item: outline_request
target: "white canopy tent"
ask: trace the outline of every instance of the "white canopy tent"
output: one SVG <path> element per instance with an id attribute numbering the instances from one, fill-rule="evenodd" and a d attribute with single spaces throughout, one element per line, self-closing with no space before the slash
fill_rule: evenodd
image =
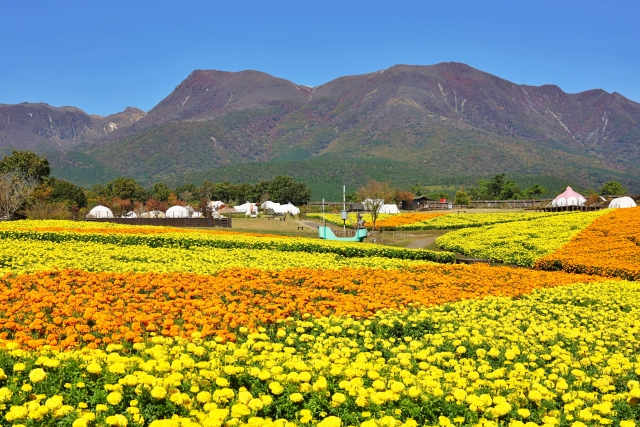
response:
<path id="1" fill-rule="evenodd" d="M 158 210 L 155 210 L 153 211 L 142 213 L 140 217 L 143 218 L 165 218 L 165 213 L 162 212 Z"/>
<path id="2" fill-rule="evenodd" d="M 98 205 L 90 210 L 89 215 L 88 213 L 87 217 L 92 218 L 114 218 L 112 211 L 108 208 L 104 206 L 100 205 Z"/>
<path id="3" fill-rule="evenodd" d="M 129 218 L 133 219 L 134 218 L 138 218 L 138 216 L 132 211 L 122 215 L 122 218 Z"/>
<path id="4" fill-rule="evenodd" d="M 380 208 L 378 212 L 378 213 L 383 214 L 399 214 L 400 210 L 398 209 L 397 205 L 393 204 L 383 204 Z"/>
<path id="5" fill-rule="evenodd" d="M 565 191 L 557 196 L 552 201 L 552 207 L 578 206 L 583 206 L 586 200 L 584 196 L 576 192 L 569 186 L 568 186 Z"/>
<path id="6" fill-rule="evenodd" d="M 234 206 L 235 212 L 238 213 L 244 213 L 248 216 L 250 216 L 254 217 L 257 215 L 258 211 L 258 206 L 255 204 L 248 201 L 242 205 L 236 206 Z"/>
<path id="7" fill-rule="evenodd" d="M 165 217 L 170 218 L 189 218 L 190 216 L 189 211 L 186 207 L 182 206 L 173 206 L 168 209 L 165 214 Z"/>
<path id="8" fill-rule="evenodd" d="M 623 197 L 617 198 L 616 198 L 611 201 L 609 205 L 609 208 L 629 208 L 636 207 L 637 205 L 635 201 L 630 197 L 626 196 Z"/>
<path id="9" fill-rule="evenodd" d="M 208 203 L 208 207 L 215 210 L 221 209 L 225 207 L 226 205 L 221 201 L 209 201 Z"/>

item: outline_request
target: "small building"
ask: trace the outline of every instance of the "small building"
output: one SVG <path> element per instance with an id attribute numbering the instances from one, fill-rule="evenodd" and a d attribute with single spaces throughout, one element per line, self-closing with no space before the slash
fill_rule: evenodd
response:
<path id="1" fill-rule="evenodd" d="M 425 207 L 429 203 L 427 202 L 434 201 L 426 196 L 425 196 L 414 197 L 412 207 L 410 204 L 403 201 L 402 204 L 402 209 L 405 210 L 420 210 L 420 209 Z"/>

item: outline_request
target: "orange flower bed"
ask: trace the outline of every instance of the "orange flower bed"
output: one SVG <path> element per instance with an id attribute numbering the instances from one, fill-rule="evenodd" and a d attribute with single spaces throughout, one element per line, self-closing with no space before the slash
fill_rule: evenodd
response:
<path id="1" fill-rule="evenodd" d="M 47 345 L 59 348 L 87 347 L 94 348 L 112 342 L 141 342 L 152 333 L 168 336 L 189 336 L 196 330 L 204 336 L 218 335 L 224 339 L 235 340 L 235 332 L 240 325 L 252 329 L 287 317 L 308 314 L 312 316 L 344 315 L 361 318 L 371 316 L 381 309 L 401 309 L 415 303 L 426 306 L 491 295 L 516 296 L 538 289 L 579 282 L 602 280 L 593 276 L 573 275 L 503 267 L 438 265 L 409 270 L 348 269 L 336 270 L 292 269 L 276 272 L 248 269 L 232 269 L 210 276 L 181 273 L 94 273 L 72 270 L 41 272 L 0 279 L 0 339 L 13 341 L 31 349 Z"/>
<path id="2" fill-rule="evenodd" d="M 392 216 L 385 218 L 376 221 L 376 228 L 380 228 L 384 229 L 387 228 L 391 229 L 399 226 L 416 223 L 417 222 L 429 220 L 439 216 L 445 215 L 448 213 L 436 212 L 432 212 L 430 213 L 411 213 L 403 214 Z M 372 222 L 368 222 L 364 225 L 368 227 L 372 226 Z"/>
<path id="3" fill-rule="evenodd" d="M 588 274 L 594 274 L 611 277 L 618 277 L 631 280 L 640 280 L 640 207 L 613 210 L 610 214 L 599 217 L 577 235 L 568 243 L 558 250 L 538 260 L 535 264 L 535 268 L 546 270 L 560 270 Z"/>

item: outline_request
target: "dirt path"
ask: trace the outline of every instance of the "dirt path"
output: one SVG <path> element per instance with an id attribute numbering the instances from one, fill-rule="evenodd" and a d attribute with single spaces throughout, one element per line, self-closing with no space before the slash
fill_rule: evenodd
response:
<path id="1" fill-rule="evenodd" d="M 419 239 L 412 242 L 407 245 L 406 248 L 413 249 L 419 249 L 424 248 L 430 245 L 435 241 L 436 237 L 431 237 L 429 238 Z"/>

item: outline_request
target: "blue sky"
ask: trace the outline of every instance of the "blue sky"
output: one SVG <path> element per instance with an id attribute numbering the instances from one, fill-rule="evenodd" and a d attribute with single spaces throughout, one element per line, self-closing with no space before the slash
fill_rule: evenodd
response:
<path id="1" fill-rule="evenodd" d="M 509 80 L 530 85 L 555 84 L 570 93 L 596 88 L 615 91 L 640 103 L 640 1 L 581 1 L 547 0 L 399 1 L 222 1 L 127 1 L 5 1 L 0 14 L 0 103 L 45 102 L 55 106 L 73 105 L 93 114 L 108 115 L 130 105 L 149 110 L 172 91 L 193 69 L 258 70 L 302 84 L 316 86 L 343 75 L 369 73 L 400 63 L 425 65 L 448 61 L 462 62 Z"/>

